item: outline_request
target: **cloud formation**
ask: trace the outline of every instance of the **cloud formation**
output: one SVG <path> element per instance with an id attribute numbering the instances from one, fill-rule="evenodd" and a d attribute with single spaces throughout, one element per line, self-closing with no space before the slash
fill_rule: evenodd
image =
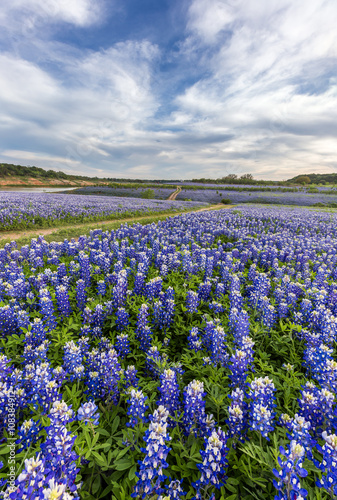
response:
<path id="1" fill-rule="evenodd" d="M 182 4 L 173 2 L 159 13 L 163 18 L 161 26 L 149 25 L 149 37 L 138 36 L 128 26 L 137 13 L 126 3 L 85 0 L 17 0 L 1 8 L 0 15 L 3 37 L 0 41 L 0 144 L 2 161 L 34 165 L 64 171 L 98 176 L 163 178 L 220 177 L 229 173 L 251 173 L 258 178 L 285 179 L 301 172 L 327 172 L 337 168 L 337 35 L 334 23 L 337 13 L 337 4 L 332 0 L 313 0 L 304 7 L 302 2 L 285 0 L 191 0 Z M 166 18 L 168 27 L 178 14 L 180 27 L 162 37 L 160 31 Z"/>

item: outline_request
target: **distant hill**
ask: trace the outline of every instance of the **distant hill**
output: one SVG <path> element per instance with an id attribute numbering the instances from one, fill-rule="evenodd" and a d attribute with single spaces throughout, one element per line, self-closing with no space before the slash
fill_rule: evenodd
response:
<path id="1" fill-rule="evenodd" d="M 111 182 L 117 182 L 128 183 L 132 182 L 141 183 L 164 184 L 168 182 L 174 183 L 179 181 L 129 179 L 117 178 L 103 178 L 83 176 L 66 174 L 62 171 L 46 170 L 42 168 L 34 166 L 26 166 L 4 163 L 0 163 L 0 187 L 9 186 L 27 186 L 34 185 L 38 186 L 47 185 L 60 185 L 64 186 L 68 185 L 77 186 L 103 184 Z"/>
<path id="2" fill-rule="evenodd" d="M 19 184 L 39 184 L 43 183 L 50 184 L 59 184 L 63 185 L 69 183 L 71 184 L 94 183 L 102 182 L 102 180 L 96 177 L 92 178 L 86 176 L 70 175 L 61 171 L 47 170 L 34 166 L 26 166 L 4 163 L 0 163 L 0 185 Z"/>
<path id="3" fill-rule="evenodd" d="M 337 173 L 325 174 L 317 174 L 313 173 L 311 174 L 302 174 L 287 180 L 286 183 L 301 184 L 337 184 Z"/>

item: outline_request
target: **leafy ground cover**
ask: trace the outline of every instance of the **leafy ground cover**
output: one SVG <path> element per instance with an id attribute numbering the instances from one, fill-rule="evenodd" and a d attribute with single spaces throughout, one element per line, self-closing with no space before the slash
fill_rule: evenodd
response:
<path id="1" fill-rule="evenodd" d="M 104 219 L 116 219 L 125 217 L 169 211 L 177 211 L 191 207 L 201 206 L 203 202 L 179 202 L 156 200 L 142 200 L 134 198 L 129 198 L 90 196 L 83 197 L 70 194 L 32 193 L 0 192 L 0 230 L 22 229 L 29 228 L 50 227 L 64 224 L 97 221 Z"/>
<path id="2" fill-rule="evenodd" d="M 147 225 L 125 224 L 113 231 L 96 230 L 76 240 L 48 243 L 41 237 L 18 250 L 14 241 L 0 250 L 0 328 L 2 353 L 0 357 L 1 452 L 0 477 L 4 498 L 53 499 L 207 499 L 327 499 L 336 497 L 337 425 L 336 407 L 337 369 L 335 346 L 337 330 L 337 215 L 298 209 L 241 207 L 237 209 L 185 214 Z"/>

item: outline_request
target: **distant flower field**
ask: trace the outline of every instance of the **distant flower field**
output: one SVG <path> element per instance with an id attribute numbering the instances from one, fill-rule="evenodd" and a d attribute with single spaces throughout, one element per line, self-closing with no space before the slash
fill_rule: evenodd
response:
<path id="1" fill-rule="evenodd" d="M 337 215 L 299 209 L 239 207 L 235 209 L 185 214 L 147 225 L 124 223 L 116 231 L 95 230 L 77 240 L 47 243 L 41 236 L 19 250 L 14 241 L 0 250 L 0 480 L 3 499 L 80 500 L 156 500 L 252 500 L 334 499 L 337 494 L 337 368 L 336 353 L 337 325 Z"/>
<path id="2" fill-rule="evenodd" d="M 134 215 L 149 214 L 173 210 L 179 210 L 190 207 L 201 206 L 203 202 L 196 202 L 192 203 L 155 200 L 143 200 L 134 198 L 90 196 L 85 197 L 67 194 L 33 193 L 0 192 L 0 230 L 48 227 L 62 223 L 85 222 L 106 219 L 115 219 Z"/>
<path id="3" fill-rule="evenodd" d="M 115 187 L 95 186 L 86 187 L 77 189 L 75 194 L 86 195 L 92 195 L 111 196 L 124 197 L 143 198 L 150 189 L 146 187 L 131 188 L 125 187 Z M 167 200 L 170 195 L 174 190 L 170 188 L 156 188 L 152 187 L 150 190 L 150 194 L 153 195 L 153 199 L 158 199 Z"/>
<path id="4" fill-rule="evenodd" d="M 322 193 L 311 194 L 304 192 L 284 192 L 278 192 L 277 189 L 273 192 L 265 192 L 232 191 L 221 190 L 220 187 L 216 190 L 212 189 L 192 190 L 182 190 L 178 195 L 176 199 L 179 200 L 189 199 L 193 201 L 199 201 L 207 203 L 220 203 L 222 199 L 229 199 L 231 203 L 235 204 L 246 203 L 254 203 L 277 204 L 287 205 L 308 206 L 312 206 L 318 203 L 323 205 L 336 204 L 337 208 L 337 193 L 334 195 L 330 195 Z"/>

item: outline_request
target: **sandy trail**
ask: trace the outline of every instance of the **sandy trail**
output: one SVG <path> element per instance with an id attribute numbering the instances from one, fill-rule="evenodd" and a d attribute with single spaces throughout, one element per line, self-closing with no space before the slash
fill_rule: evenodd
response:
<path id="1" fill-rule="evenodd" d="M 95 223 L 91 224 L 87 222 L 80 224 L 74 224 L 49 228 L 26 230 L 11 232 L 0 232 L 0 240 L 9 240 L 13 241 L 22 237 L 36 237 L 40 235 L 44 235 L 43 236 L 52 234 L 60 230 L 67 229 L 83 227 L 86 231 L 89 231 L 88 226 L 89 225 L 93 226 Z M 113 223 L 136 222 L 150 218 L 151 218 L 151 214 L 143 217 L 126 218 L 111 220 L 104 220 L 95 222 L 99 226 Z M 212 206 L 198 209 L 194 211 L 188 212 L 179 212 L 170 214 L 169 216 L 183 215 L 184 214 L 205 211 L 212 210 L 216 210 L 222 208 L 234 208 L 230 205 L 217 204 Z M 158 220 L 162 216 L 167 217 L 167 215 L 158 214 Z"/>
<path id="2" fill-rule="evenodd" d="M 181 187 L 179 186 L 178 185 L 176 191 L 171 194 L 168 199 L 169 200 L 175 200 L 177 195 L 181 192 Z"/>

